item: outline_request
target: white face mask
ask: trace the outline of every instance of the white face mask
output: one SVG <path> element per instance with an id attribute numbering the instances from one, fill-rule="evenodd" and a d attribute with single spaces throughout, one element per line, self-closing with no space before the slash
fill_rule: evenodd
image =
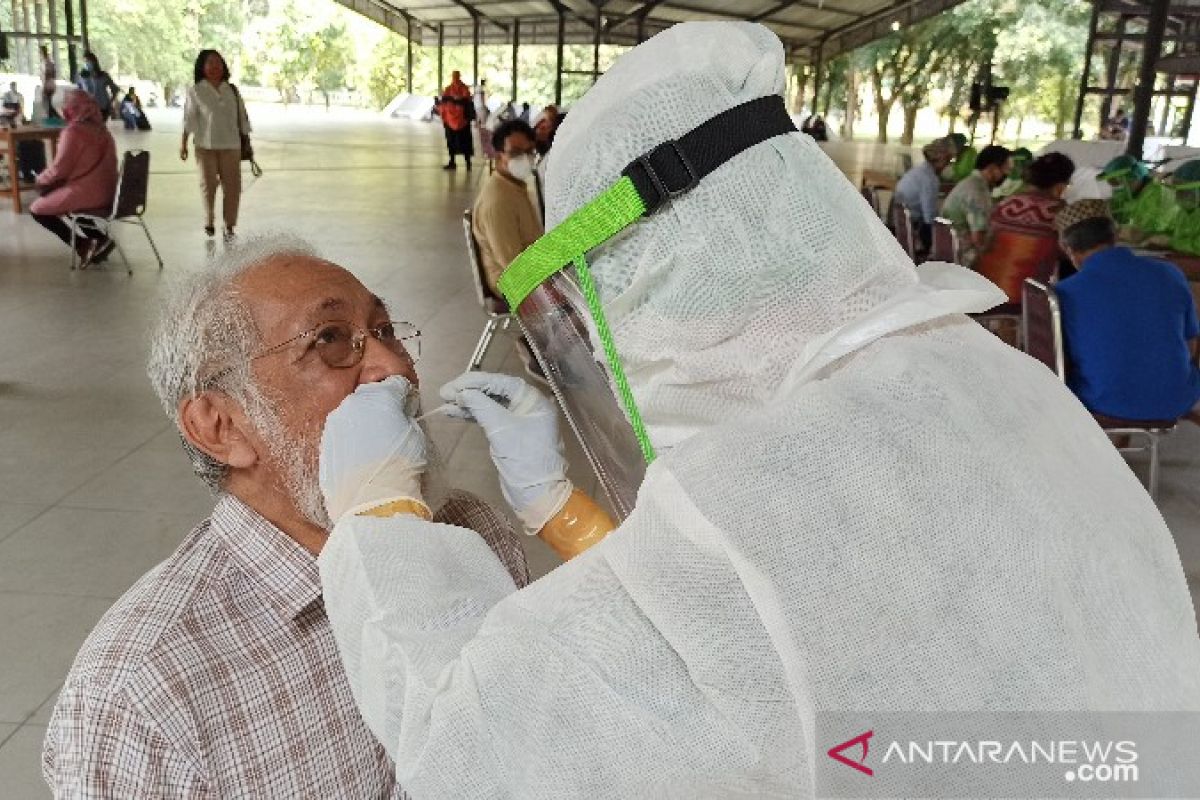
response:
<path id="1" fill-rule="evenodd" d="M 508 171 L 511 176 L 516 179 L 523 182 L 528 180 L 533 174 L 533 157 L 527 154 L 518 156 L 510 157 L 508 161 Z"/>

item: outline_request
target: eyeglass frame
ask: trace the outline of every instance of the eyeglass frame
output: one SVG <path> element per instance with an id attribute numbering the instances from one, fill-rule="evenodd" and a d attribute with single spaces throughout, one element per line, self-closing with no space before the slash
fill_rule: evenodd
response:
<path id="1" fill-rule="evenodd" d="M 347 320 L 329 319 L 316 324 L 285 341 L 266 348 L 248 357 L 247 362 L 251 362 L 275 353 L 306 337 L 312 336 L 325 326 L 335 323 L 344 324 L 356 334 L 351 339 L 351 348 L 359 354 L 353 361 L 342 366 L 331 365 L 322 358 L 322 363 L 331 369 L 348 369 L 360 363 L 365 355 L 365 342 L 369 335 L 384 344 L 377 331 L 385 325 L 405 325 L 413 332 L 407 336 L 397 336 L 396 341 L 401 342 L 417 340 L 415 356 L 407 345 L 402 345 L 410 363 L 414 365 L 420 360 L 420 330 L 412 323 L 400 320 L 389 320 L 371 327 L 364 327 Z M 202 382 L 205 387 L 210 388 L 233 370 L 233 365 L 220 370 Z M 305 352 L 310 348 L 316 349 L 315 343 L 309 345 Z"/>

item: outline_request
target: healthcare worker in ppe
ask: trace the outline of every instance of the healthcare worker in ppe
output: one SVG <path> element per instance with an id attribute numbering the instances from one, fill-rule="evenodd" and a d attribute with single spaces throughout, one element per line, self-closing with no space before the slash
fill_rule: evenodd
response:
<path id="1" fill-rule="evenodd" d="M 476 536 L 428 521 L 419 491 L 425 441 L 405 410 L 403 381 L 361 388 L 329 416 L 324 430 L 321 481 L 335 526 L 320 558 L 325 603 L 360 711 L 395 761 L 400 784 L 418 798 L 813 797 L 826 750 L 861 730 L 823 739 L 822 715 L 830 709 L 935 711 L 1200 710 L 1200 642 L 1178 554 L 1152 501 L 1092 418 L 1046 368 L 997 340 L 965 316 L 1005 301 L 990 281 L 950 264 L 914 265 L 817 143 L 793 130 L 782 99 L 786 78 L 783 47 L 767 28 L 744 22 L 676 25 L 622 56 L 571 111 L 548 161 L 548 233 L 513 263 L 500 281 L 620 519 L 615 531 L 520 592 Z M 512 507 L 530 529 L 555 515 L 571 498 L 550 402 L 514 379 L 475 373 L 450 384 L 442 396 L 483 427 Z M 991 784 L 953 788 L 985 796 Z M 601 380 L 604 397 L 584 396 Z"/>
<path id="2" fill-rule="evenodd" d="M 1200 255 L 1200 158 L 1183 163 L 1171 176 L 1170 188 L 1174 195 L 1178 212 L 1173 223 L 1170 241 L 1170 245 L 1172 249 L 1194 255 Z"/>
<path id="3" fill-rule="evenodd" d="M 1153 176 L 1145 164 L 1128 155 L 1122 155 L 1111 160 L 1100 173 L 1100 178 L 1107 181 L 1114 188 L 1110 204 L 1114 218 L 1123 226 L 1122 235 L 1129 240 L 1139 242 L 1153 236 L 1169 235 L 1173 228 L 1178 209 L 1173 192 Z"/>

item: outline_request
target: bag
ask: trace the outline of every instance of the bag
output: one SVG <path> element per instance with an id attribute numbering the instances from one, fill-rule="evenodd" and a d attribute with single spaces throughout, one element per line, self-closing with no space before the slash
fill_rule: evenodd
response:
<path id="1" fill-rule="evenodd" d="M 240 140 L 241 160 L 250 162 L 251 174 L 256 178 L 262 176 L 262 170 L 255 160 L 254 152 L 249 134 L 244 129 L 242 125 L 243 115 L 247 116 L 244 103 L 237 87 L 231 83 L 230 87 L 237 98 L 238 104 L 238 124 Z"/>

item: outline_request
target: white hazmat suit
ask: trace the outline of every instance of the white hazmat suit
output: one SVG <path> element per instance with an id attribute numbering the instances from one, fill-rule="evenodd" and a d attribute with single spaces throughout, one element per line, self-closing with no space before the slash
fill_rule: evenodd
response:
<path id="1" fill-rule="evenodd" d="M 1001 293 L 981 278 L 947 265 L 914 266 L 836 167 L 808 137 L 793 133 L 761 143 L 726 163 L 689 193 L 591 253 L 591 266 L 617 348 L 658 458 L 648 469 L 633 512 L 606 540 L 519 592 L 478 536 L 414 516 L 341 518 L 320 558 L 326 605 L 361 713 L 396 761 L 398 779 L 415 798 L 810 797 L 817 794 L 815 720 L 825 710 L 1200 710 L 1200 642 L 1178 555 L 1156 507 L 1091 417 L 1054 376 L 962 315 L 1004 301 Z M 571 111 L 555 142 L 548 173 L 548 228 L 607 188 L 635 157 L 744 101 L 784 90 L 782 45 L 766 28 L 750 24 L 696 23 L 675 26 L 625 55 Z"/>

